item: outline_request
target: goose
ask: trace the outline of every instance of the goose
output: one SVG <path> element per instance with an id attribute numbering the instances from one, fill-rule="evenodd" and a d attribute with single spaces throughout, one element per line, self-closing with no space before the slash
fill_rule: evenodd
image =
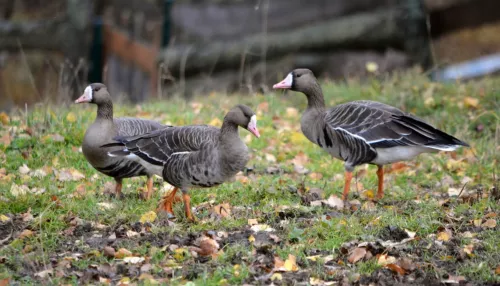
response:
<path id="1" fill-rule="evenodd" d="M 384 195 L 383 184 L 384 171 L 382 166 L 396 162 L 410 160 L 422 153 L 431 153 L 441 151 L 452 151 L 461 146 L 469 147 L 468 144 L 432 126 L 415 116 L 383 103 L 365 100 L 348 102 L 331 108 L 325 106 L 322 90 L 312 71 L 308 69 L 295 69 L 287 75 L 285 79 L 274 85 L 272 89 L 288 89 L 306 94 L 308 105 L 301 118 L 301 129 L 304 135 L 312 142 L 318 145 L 335 158 L 344 161 L 345 177 L 343 196 L 343 200 L 347 199 L 354 168 L 359 165 L 367 163 L 377 165 L 378 182 L 377 199 L 381 199 Z"/>
<path id="2" fill-rule="evenodd" d="M 118 136 L 113 139 L 119 143 L 110 144 L 106 146 L 122 146 L 121 150 L 109 152 L 110 156 L 126 158 L 163 167 L 162 174 L 163 179 L 174 186 L 173 190 L 162 199 L 159 209 L 173 215 L 172 205 L 177 191 L 181 189 L 185 215 L 189 221 L 196 221 L 191 211 L 189 189 L 198 187 L 207 188 L 219 185 L 231 178 L 245 167 L 249 159 L 249 152 L 247 146 L 239 137 L 238 126 L 246 129 L 258 138 L 260 134 L 257 128 L 256 114 L 247 106 L 239 104 L 233 108 L 225 115 L 221 129 L 208 125 L 199 125 L 179 126 L 153 131 L 149 133 L 135 136 Z"/>
<path id="3" fill-rule="evenodd" d="M 155 130 L 168 127 L 155 121 L 125 117 L 117 118 L 113 118 L 113 105 L 111 96 L 104 84 L 100 83 L 93 83 L 85 88 L 84 92 L 74 103 L 91 103 L 97 105 L 97 115 L 94 122 L 86 130 L 82 144 L 82 151 L 87 161 L 98 171 L 108 176 L 113 177 L 116 182 L 115 193 L 116 197 L 121 197 L 122 179 L 139 176 L 147 176 L 146 192 L 141 195 L 148 200 L 152 195 L 152 188 L 153 184 L 152 175 L 156 174 L 161 176 L 161 169 L 156 166 L 144 165 L 126 158 L 109 157 L 106 153 L 116 150 L 116 147 L 100 147 L 105 144 L 113 142 L 112 138 L 118 136 L 131 136 L 146 133 Z"/>

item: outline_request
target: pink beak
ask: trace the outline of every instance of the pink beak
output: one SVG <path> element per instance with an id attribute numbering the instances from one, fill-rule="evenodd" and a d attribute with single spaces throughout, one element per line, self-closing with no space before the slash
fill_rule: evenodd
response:
<path id="1" fill-rule="evenodd" d="M 90 102 L 92 101 L 92 90 L 90 86 L 88 86 L 85 90 L 83 94 L 77 99 L 76 98 L 75 103 L 79 103 Z"/>
<path id="2" fill-rule="evenodd" d="M 253 115 L 251 118 L 251 119 L 247 126 L 247 130 L 248 130 L 258 138 L 260 137 L 260 134 L 257 128 L 257 122 L 256 115 Z"/>
<path id="3" fill-rule="evenodd" d="M 292 87 L 293 81 L 293 77 L 292 73 L 289 73 L 285 79 L 278 83 L 274 85 L 273 84 L 273 89 L 289 89 Z"/>
<path id="4" fill-rule="evenodd" d="M 258 127 L 249 127 L 248 130 L 258 138 L 260 137 L 260 134 L 257 128 Z"/>

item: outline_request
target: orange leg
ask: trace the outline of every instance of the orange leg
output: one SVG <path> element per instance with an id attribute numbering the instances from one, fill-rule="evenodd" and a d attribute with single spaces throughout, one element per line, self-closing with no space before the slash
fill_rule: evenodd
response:
<path id="1" fill-rule="evenodd" d="M 345 174 L 345 181 L 343 194 L 342 198 L 344 201 L 347 200 L 348 194 L 350 189 L 350 185 L 352 178 L 352 172 L 348 171 L 346 171 Z"/>
<path id="2" fill-rule="evenodd" d="M 378 166 L 377 174 L 378 178 L 378 184 L 377 199 L 379 199 L 383 198 L 384 194 L 383 187 L 384 181 L 383 183 L 384 177 L 384 171 L 383 166 Z"/>
<path id="3" fill-rule="evenodd" d="M 152 196 L 153 192 L 153 179 L 152 177 L 148 177 L 146 184 L 147 189 L 146 192 L 143 193 L 143 197 L 145 200 L 149 200 Z"/>
<path id="4" fill-rule="evenodd" d="M 191 211 L 190 200 L 190 195 L 185 193 L 183 193 L 183 198 L 185 210 L 185 213 L 188 220 L 192 222 L 195 222 L 196 220 Z"/>
<path id="5" fill-rule="evenodd" d="M 173 215 L 173 201 L 174 203 L 176 193 L 178 189 L 176 186 L 171 192 L 163 197 L 160 203 L 159 210 L 162 210 Z"/>
<path id="6" fill-rule="evenodd" d="M 122 195 L 122 179 L 115 179 L 116 183 L 115 188 L 115 194 L 117 198 L 120 198 Z"/>

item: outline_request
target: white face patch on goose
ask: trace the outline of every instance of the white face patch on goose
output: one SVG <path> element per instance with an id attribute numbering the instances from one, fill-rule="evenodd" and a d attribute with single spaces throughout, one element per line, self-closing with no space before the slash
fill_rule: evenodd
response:
<path id="1" fill-rule="evenodd" d="M 75 103 L 90 102 L 92 101 L 93 95 L 93 91 L 91 86 L 90 85 L 86 87 L 83 94 L 75 101 Z"/>
<path id="2" fill-rule="evenodd" d="M 278 83 L 274 85 L 273 84 L 273 89 L 288 89 L 292 88 L 293 82 L 293 77 L 292 73 L 289 73 L 285 79 Z"/>
<path id="3" fill-rule="evenodd" d="M 257 128 L 257 121 L 255 113 L 251 118 L 250 121 L 247 126 L 247 129 L 258 138 L 260 137 L 260 134 Z"/>

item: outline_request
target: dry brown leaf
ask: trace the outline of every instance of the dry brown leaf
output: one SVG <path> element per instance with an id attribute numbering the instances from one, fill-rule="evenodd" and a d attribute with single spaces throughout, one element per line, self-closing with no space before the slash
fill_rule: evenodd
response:
<path id="1" fill-rule="evenodd" d="M 267 113 L 269 110 L 269 103 L 267 102 L 262 102 L 257 106 L 257 110 L 259 110 L 265 113 Z"/>
<path id="2" fill-rule="evenodd" d="M 348 258 L 348 262 L 353 264 L 364 258 L 367 252 L 365 247 L 358 247 L 353 250 Z"/>
<path id="3" fill-rule="evenodd" d="M 391 167 L 388 173 L 399 173 L 403 172 L 409 168 L 410 168 L 410 166 L 403 162 L 399 162 L 391 164 Z"/>
<path id="4" fill-rule="evenodd" d="M 304 152 L 300 152 L 292 159 L 292 163 L 296 166 L 303 166 L 309 162 L 309 158 Z"/>
<path id="5" fill-rule="evenodd" d="M 469 245 L 465 245 L 464 249 L 462 250 L 469 255 L 472 255 L 472 253 L 474 246 L 473 244 L 467 244 Z"/>
<path id="6" fill-rule="evenodd" d="M 487 214 L 483 217 L 486 218 L 494 218 L 498 215 L 494 212 L 491 212 Z"/>
<path id="7" fill-rule="evenodd" d="M 495 219 L 490 219 L 486 220 L 481 226 L 483 227 L 490 228 L 495 228 L 497 223 Z"/>
<path id="8" fill-rule="evenodd" d="M 225 218 L 230 216 L 231 214 L 231 207 L 229 203 L 222 203 L 224 204 L 220 204 L 213 207 L 213 213 L 220 217 Z"/>
<path id="9" fill-rule="evenodd" d="M 309 177 L 314 180 L 319 180 L 323 178 L 323 175 L 321 173 L 315 172 L 313 172 L 309 174 Z"/>
<path id="10" fill-rule="evenodd" d="M 189 250 L 193 250 L 202 256 L 208 256 L 216 254 L 218 251 L 220 246 L 219 246 L 218 242 L 211 238 L 205 236 L 200 239 L 199 244 L 199 248 L 197 247 L 193 247 Z"/>
<path id="11" fill-rule="evenodd" d="M 400 275 L 405 275 L 406 271 L 403 268 L 396 264 L 392 263 L 388 264 L 384 265 L 386 266 L 383 266 L 393 271 L 394 272 L 398 273 Z"/>
<path id="12" fill-rule="evenodd" d="M 131 252 L 128 250 L 124 248 L 120 248 L 115 254 L 115 258 L 120 259 L 121 259 L 125 257 L 132 256 L 132 252 Z"/>
<path id="13" fill-rule="evenodd" d="M 111 258 L 116 256 L 116 252 L 114 248 L 110 246 L 105 246 L 103 250 L 103 252 L 104 256 L 109 257 Z"/>
<path id="14" fill-rule="evenodd" d="M 10 120 L 9 116 L 4 112 L 1 112 L 0 115 L 0 122 L 4 125 L 8 125 Z"/>
<path id="15" fill-rule="evenodd" d="M 10 285 L 10 278 L 3 278 L 5 279 L 0 279 L 0 286 L 6 286 Z"/>
<path id="16" fill-rule="evenodd" d="M 19 235 L 18 238 L 21 239 L 33 236 L 34 232 L 28 229 L 23 230 Z"/>
<path id="17" fill-rule="evenodd" d="M 500 275 L 500 265 L 498 265 L 495 270 L 495 274 L 498 275 Z"/>
<path id="18" fill-rule="evenodd" d="M 0 145 L 3 145 L 6 149 L 6 147 L 10 146 L 12 139 L 10 135 L 10 134 L 7 133 L 3 135 L 0 138 Z"/>

